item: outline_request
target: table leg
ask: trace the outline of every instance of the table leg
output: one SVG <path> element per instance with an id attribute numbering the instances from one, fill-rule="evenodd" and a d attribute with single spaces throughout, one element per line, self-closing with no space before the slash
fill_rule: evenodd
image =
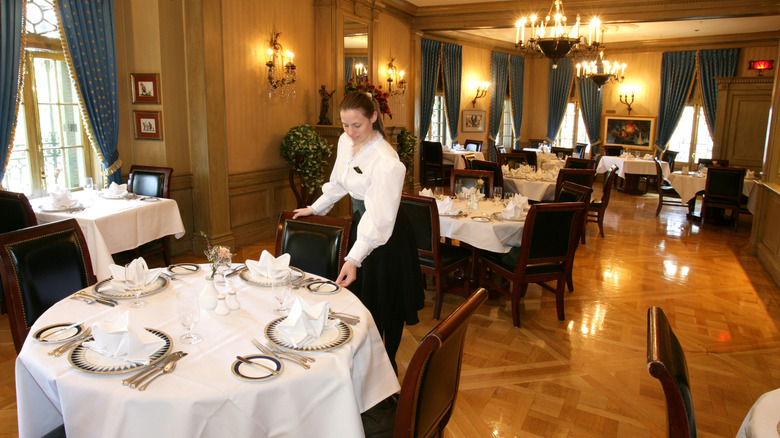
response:
<path id="1" fill-rule="evenodd" d="M 623 193 L 638 195 L 644 194 L 644 191 L 640 190 L 638 186 L 639 178 L 639 174 L 625 174 L 625 182 L 624 186 L 617 189 Z"/>

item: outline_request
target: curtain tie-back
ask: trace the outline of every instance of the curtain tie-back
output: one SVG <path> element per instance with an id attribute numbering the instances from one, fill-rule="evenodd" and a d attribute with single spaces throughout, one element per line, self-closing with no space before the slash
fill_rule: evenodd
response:
<path id="1" fill-rule="evenodd" d="M 121 169 L 122 161 L 121 159 L 117 159 L 114 163 L 111 164 L 108 168 L 104 169 L 103 174 L 107 177 Z"/>

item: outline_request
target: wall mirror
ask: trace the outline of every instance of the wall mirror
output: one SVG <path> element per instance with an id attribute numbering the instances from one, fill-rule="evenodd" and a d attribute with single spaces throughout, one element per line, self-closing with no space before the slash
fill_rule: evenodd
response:
<path id="1" fill-rule="evenodd" d="M 369 27 L 367 23 L 359 21 L 350 17 L 344 16 L 343 21 L 344 85 L 358 73 L 367 74 L 371 71 L 369 65 Z M 362 66 L 362 68 L 355 68 L 358 66 Z"/>

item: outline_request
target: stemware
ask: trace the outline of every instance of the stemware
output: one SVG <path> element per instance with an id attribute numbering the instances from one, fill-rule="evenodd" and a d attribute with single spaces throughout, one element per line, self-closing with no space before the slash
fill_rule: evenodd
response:
<path id="1" fill-rule="evenodd" d="M 192 290 L 185 289 L 177 291 L 177 303 L 178 317 L 179 321 L 186 330 L 186 333 L 179 338 L 184 344 L 194 344 L 199 342 L 203 339 L 200 335 L 193 333 L 193 329 L 200 318 L 200 311 L 198 293 Z"/>
<path id="2" fill-rule="evenodd" d="M 435 198 L 440 200 L 441 199 L 443 198 L 443 188 L 440 186 L 436 186 L 434 189 L 434 194 Z"/>
<path id="3" fill-rule="evenodd" d="M 494 187 L 493 200 L 495 204 L 498 204 L 502 202 L 503 192 L 503 188 L 501 187 Z"/>
<path id="4" fill-rule="evenodd" d="M 85 201 L 91 205 L 93 199 L 94 191 L 94 183 L 92 177 L 84 177 L 84 183 L 83 188 L 85 196 Z"/>
<path id="5" fill-rule="evenodd" d="M 291 286 L 290 281 L 291 277 L 291 273 L 288 269 L 283 275 L 272 278 L 272 292 L 274 297 L 279 303 L 279 307 L 274 310 L 274 313 L 281 316 L 286 316 L 289 312 L 289 310 L 285 305 L 286 300 L 290 297 L 291 291 Z"/>
<path id="6" fill-rule="evenodd" d="M 145 270 L 142 263 L 130 263 L 125 266 L 125 281 L 129 290 L 136 296 L 135 300 L 131 302 L 131 307 L 138 308 L 145 307 L 146 302 L 140 299 L 141 292 L 143 291 L 145 284 Z"/>

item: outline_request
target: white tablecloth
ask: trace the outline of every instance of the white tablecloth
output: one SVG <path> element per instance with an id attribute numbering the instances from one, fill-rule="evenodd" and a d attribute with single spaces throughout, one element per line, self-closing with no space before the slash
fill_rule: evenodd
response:
<path id="1" fill-rule="evenodd" d="M 96 195 L 90 198 L 83 192 L 74 192 L 74 196 L 87 207 L 82 211 L 73 213 L 59 212 L 41 212 L 40 207 L 50 204 L 50 197 L 45 197 L 32 200 L 38 222 L 42 224 L 72 218 L 78 221 L 86 240 L 95 274 L 100 281 L 111 276 L 107 266 L 113 262 L 111 254 L 132 249 L 159 238 L 170 235 L 180 238 L 184 235 L 185 230 L 176 201 L 171 199 L 161 199 L 151 202 L 138 199 L 105 199 Z"/>
<path id="2" fill-rule="evenodd" d="M 597 173 L 606 173 L 611 167 L 614 164 L 618 166 L 618 176 L 624 179 L 626 174 L 651 175 L 656 175 L 656 169 L 654 160 L 648 160 L 633 158 L 627 158 L 611 156 L 603 156 L 601 159 L 597 168 Z M 668 177 L 670 170 L 668 163 L 661 161 L 663 177 Z"/>
<path id="3" fill-rule="evenodd" d="M 493 220 L 489 222 L 478 222 L 469 217 L 449 217 L 440 215 L 440 235 L 446 237 L 464 242 L 474 247 L 500 253 L 508 253 L 513 246 L 520 246 L 520 240 L 525 222 L 521 221 Z M 502 210 L 505 206 L 494 204 L 490 199 L 479 202 L 479 211 L 470 211 L 470 216 L 477 215 L 491 215 Z M 454 201 L 456 209 L 467 211 L 466 201 Z"/>
<path id="4" fill-rule="evenodd" d="M 475 154 L 475 159 L 484 161 L 485 159 L 483 152 L 476 152 L 464 150 L 465 151 L 456 151 L 449 149 L 445 149 L 447 150 L 443 150 L 443 164 L 452 164 L 455 169 L 464 169 L 465 167 L 462 156 L 466 154 Z"/>
<path id="5" fill-rule="evenodd" d="M 556 181 L 542 181 L 514 178 L 504 175 L 503 179 L 504 187 L 504 192 L 508 194 L 512 194 L 516 193 L 526 197 L 530 200 L 539 201 L 545 200 L 550 201 L 554 200 L 555 194 Z"/>
<path id="6" fill-rule="evenodd" d="M 120 381 L 132 374 L 104 375 L 87 374 L 71 367 L 65 355 L 59 358 L 46 355 L 53 345 L 38 343 L 28 337 L 16 361 L 16 384 L 20 437 L 38 437 L 64 421 L 67 435 L 75 437 L 219 437 L 363 437 L 360 413 L 397 391 L 400 387 L 370 314 L 358 299 L 346 289 L 334 295 L 315 295 L 302 288 L 293 292 L 312 304 L 326 299 L 334 310 L 359 315 L 362 321 L 353 328 L 353 337 L 347 344 L 328 352 L 313 354 L 316 360 L 308 371 L 291 362 L 285 362 L 283 374 L 274 379 L 262 382 L 248 382 L 234 376 L 230 368 L 237 355 L 259 353 L 249 341 L 253 338 L 264 340 L 263 328 L 276 317 L 271 311 L 277 306 L 269 288 L 249 286 L 237 277 L 231 279 L 243 308 L 226 316 L 216 316 L 213 311 L 203 311 L 194 331 L 203 336 L 203 342 L 189 346 L 177 340 L 185 331 L 177 321 L 175 291 L 185 288 L 203 288 L 205 269 L 174 282 L 161 292 L 145 298 L 147 307 L 132 310 L 127 299 L 114 308 L 65 299 L 44 313 L 34 325 L 30 333 L 49 324 L 63 322 L 113 320 L 129 309 L 131 320 L 167 333 L 174 339 L 173 351 L 182 350 L 190 354 L 180 360 L 175 372 L 155 380 L 144 393 L 123 386 Z"/>
<path id="7" fill-rule="evenodd" d="M 780 423 L 780 389 L 776 389 L 762 395 L 751 408 L 743 422 L 736 436 L 738 438 L 776 438 L 778 435 L 778 423 Z"/>
<path id="8" fill-rule="evenodd" d="M 695 197 L 699 192 L 703 192 L 706 187 L 706 175 L 699 175 L 695 173 L 690 173 L 687 175 L 682 175 L 680 171 L 669 174 L 668 178 L 671 184 L 680 195 L 682 202 L 686 203 Z M 756 197 L 751 195 L 755 192 L 756 180 L 745 178 L 743 184 L 743 195 L 748 196 L 748 200 L 747 207 L 749 212 L 753 213 L 756 201 Z"/>

